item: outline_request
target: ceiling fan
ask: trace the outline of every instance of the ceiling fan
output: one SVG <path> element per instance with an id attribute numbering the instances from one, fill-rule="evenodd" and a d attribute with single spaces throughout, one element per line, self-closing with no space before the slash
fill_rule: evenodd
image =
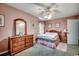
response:
<path id="1" fill-rule="evenodd" d="M 41 12 L 40 11 L 39 16 L 41 16 L 41 18 L 48 19 L 52 18 L 52 15 L 60 12 L 58 9 L 59 6 L 55 3 L 51 3 L 49 6 L 43 5 L 45 4 L 35 3 L 38 5 L 42 7 L 43 7 L 43 9 L 39 8 L 39 9 Z"/>

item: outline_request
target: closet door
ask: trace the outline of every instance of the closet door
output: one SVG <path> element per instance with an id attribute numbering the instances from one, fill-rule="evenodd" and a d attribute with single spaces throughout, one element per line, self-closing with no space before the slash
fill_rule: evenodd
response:
<path id="1" fill-rule="evenodd" d="M 79 34 L 79 20 L 74 19 L 70 20 L 70 18 L 67 22 L 67 28 L 68 32 L 67 37 L 67 43 L 70 44 L 78 44 Z"/>

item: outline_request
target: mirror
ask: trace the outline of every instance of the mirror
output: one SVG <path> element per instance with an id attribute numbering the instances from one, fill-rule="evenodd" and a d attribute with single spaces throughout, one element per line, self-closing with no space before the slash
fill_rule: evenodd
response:
<path id="1" fill-rule="evenodd" d="M 25 21 L 22 19 L 16 19 L 14 22 L 15 27 L 14 25 L 15 29 L 15 35 L 19 35 L 22 36 L 26 34 L 26 21 Z"/>

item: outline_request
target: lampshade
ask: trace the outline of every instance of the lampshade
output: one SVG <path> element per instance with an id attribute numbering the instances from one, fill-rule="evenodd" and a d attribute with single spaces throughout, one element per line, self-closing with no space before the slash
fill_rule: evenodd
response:
<path id="1" fill-rule="evenodd" d="M 65 28 L 63 31 L 63 32 L 67 32 Z"/>

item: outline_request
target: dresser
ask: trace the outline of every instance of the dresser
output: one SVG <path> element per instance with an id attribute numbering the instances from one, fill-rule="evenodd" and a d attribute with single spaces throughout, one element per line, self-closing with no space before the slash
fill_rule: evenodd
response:
<path id="1" fill-rule="evenodd" d="M 25 49 L 27 49 L 33 46 L 33 35 L 27 35 L 23 36 L 16 36 L 7 38 L 9 39 L 8 45 L 9 47 L 8 48 L 10 56 L 11 55 L 15 55 L 15 54 L 20 52 L 24 50 Z"/>

